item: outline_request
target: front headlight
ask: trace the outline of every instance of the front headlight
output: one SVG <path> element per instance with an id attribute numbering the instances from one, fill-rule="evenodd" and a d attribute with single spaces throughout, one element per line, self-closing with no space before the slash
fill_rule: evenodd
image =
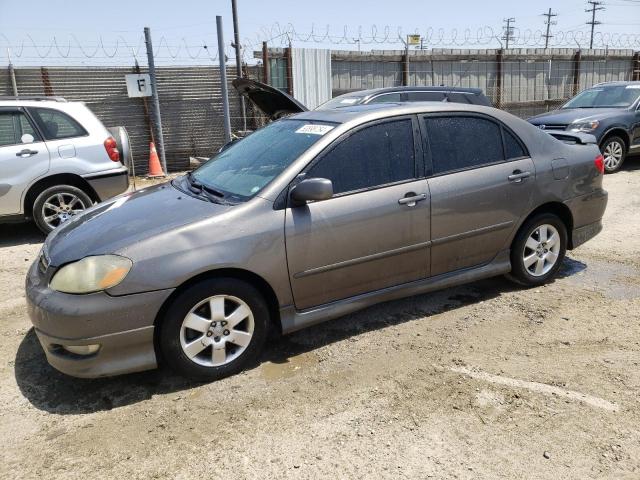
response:
<path id="1" fill-rule="evenodd" d="M 100 256 L 89 256 L 75 262 L 66 265 L 56 272 L 50 283 L 50 288 L 57 291 L 66 293 L 81 294 L 96 292 L 116 286 L 125 278 L 132 266 L 132 261 L 128 258 L 116 255 L 102 255 Z"/>
<path id="2" fill-rule="evenodd" d="M 584 122 L 577 122 L 570 125 L 570 130 L 577 132 L 590 132 L 596 129 L 599 125 L 599 121 L 595 120 L 596 121 Z"/>

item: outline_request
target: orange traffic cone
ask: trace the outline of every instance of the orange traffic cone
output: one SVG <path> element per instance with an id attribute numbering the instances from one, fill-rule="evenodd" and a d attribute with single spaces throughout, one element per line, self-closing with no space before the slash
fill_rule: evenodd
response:
<path id="1" fill-rule="evenodd" d="M 164 177 L 165 175 L 160 164 L 159 158 L 156 149 L 154 142 L 150 142 L 150 149 L 149 166 L 148 177 Z"/>

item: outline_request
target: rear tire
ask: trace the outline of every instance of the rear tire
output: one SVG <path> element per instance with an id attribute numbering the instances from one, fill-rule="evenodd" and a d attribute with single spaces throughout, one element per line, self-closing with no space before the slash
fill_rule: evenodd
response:
<path id="1" fill-rule="evenodd" d="M 558 216 L 548 213 L 541 213 L 526 221 L 517 234 L 511 249 L 511 272 L 507 277 L 516 283 L 528 287 L 533 287 L 543 285 L 555 277 L 565 256 L 568 240 L 567 230 L 565 224 Z"/>
<path id="2" fill-rule="evenodd" d="M 46 189 L 37 196 L 32 207 L 32 213 L 34 221 L 40 230 L 46 235 L 59 226 L 84 210 L 92 206 L 93 202 L 87 193 L 77 187 L 69 185 L 56 185 Z"/>
<path id="3" fill-rule="evenodd" d="M 605 173 L 614 173 L 620 169 L 626 157 L 626 145 L 623 139 L 617 136 L 609 136 L 602 144 L 600 149 L 604 158 Z"/>
<path id="4" fill-rule="evenodd" d="M 159 345 L 163 358 L 172 369 L 181 375 L 197 381 L 214 381 L 238 373 L 256 360 L 262 351 L 267 334 L 270 321 L 269 310 L 263 297 L 255 287 L 243 281 L 232 278 L 216 278 L 201 281 L 182 292 L 173 300 L 160 324 Z"/>

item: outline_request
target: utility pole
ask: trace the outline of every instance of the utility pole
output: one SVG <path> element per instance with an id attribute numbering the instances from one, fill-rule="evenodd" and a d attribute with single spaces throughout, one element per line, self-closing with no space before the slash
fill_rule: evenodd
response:
<path id="1" fill-rule="evenodd" d="M 238 17 L 236 0 L 232 0 L 232 13 L 233 19 L 234 37 L 234 41 L 232 45 L 234 47 L 236 56 L 236 74 L 237 78 L 242 78 L 241 51 L 241 47 L 239 39 Z M 246 131 L 246 112 L 244 98 L 241 94 L 240 97 L 240 101 L 241 113 L 243 121 L 243 131 Z"/>
<path id="2" fill-rule="evenodd" d="M 505 40 L 505 49 L 509 49 L 509 42 L 514 40 L 514 28 L 511 24 L 515 23 L 515 18 L 511 17 L 503 20 L 504 24 L 505 22 L 504 33 L 501 39 Z"/>
<path id="3" fill-rule="evenodd" d="M 158 84 L 156 74 L 152 41 L 149 27 L 145 27 L 144 32 L 149 72 L 152 89 L 152 112 L 153 124 L 155 128 L 154 138 L 157 140 L 160 157 L 165 176 L 168 173 L 166 159 L 160 109 L 158 90 Z"/>
<path id="4" fill-rule="evenodd" d="M 545 49 L 548 49 L 549 39 L 553 37 L 554 36 L 550 33 L 550 29 L 551 25 L 556 25 L 557 23 L 558 22 L 552 20 L 552 18 L 557 16 L 557 14 L 552 13 L 552 9 L 550 8 L 549 7 L 548 13 L 543 13 L 542 15 L 546 17 L 547 17 L 545 21 L 546 27 L 546 34 L 542 36 L 545 38 Z"/>
<path id="5" fill-rule="evenodd" d="M 591 12 L 591 21 L 585 23 L 588 25 L 591 25 L 590 44 L 589 48 L 591 49 L 593 48 L 593 44 L 594 30 L 595 26 L 603 23 L 595 20 L 596 12 L 600 10 L 604 10 L 603 2 L 598 0 L 589 0 L 586 2 L 592 6 L 584 12 Z"/>
<path id="6" fill-rule="evenodd" d="M 229 107 L 226 70 L 226 59 L 223 32 L 222 16 L 216 16 L 217 39 L 218 43 L 218 49 L 220 73 L 221 91 L 223 111 L 223 118 L 224 136 L 225 144 L 230 142 L 232 140 L 231 131 Z"/>

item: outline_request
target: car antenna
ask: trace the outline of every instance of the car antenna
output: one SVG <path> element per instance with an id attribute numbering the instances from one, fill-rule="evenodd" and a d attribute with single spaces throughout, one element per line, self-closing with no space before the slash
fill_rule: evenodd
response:
<path id="1" fill-rule="evenodd" d="M 454 89 L 458 86 L 461 81 L 463 75 L 466 75 L 470 67 L 468 65 L 465 71 L 464 71 L 462 75 L 460 75 L 456 84 L 449 88 L 449 90 L 445 91 L 445 98 L 442 102 L 450 102 L 449 97 L 453 90 Z M 442 83 L 441 86 L 445 86 Z"/>

